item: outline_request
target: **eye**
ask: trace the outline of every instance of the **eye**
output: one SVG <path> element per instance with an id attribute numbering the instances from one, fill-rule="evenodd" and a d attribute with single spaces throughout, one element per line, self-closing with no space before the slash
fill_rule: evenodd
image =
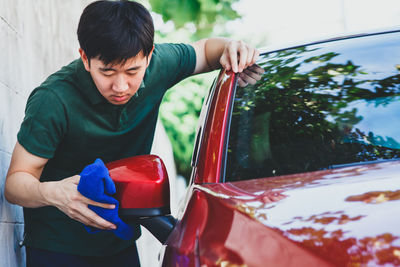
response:
<path id="1" fill-rule="evenodd" d="M 128 72 L 127 75 L 130 76 L 134 76 L 138 73 L 134 72 Z"/>
<path id="2" fill-rule="evenodd" d="M 112 76 L 113 75 L 113 71 L 103 71 L 102 74 L 107 77 Z"/>

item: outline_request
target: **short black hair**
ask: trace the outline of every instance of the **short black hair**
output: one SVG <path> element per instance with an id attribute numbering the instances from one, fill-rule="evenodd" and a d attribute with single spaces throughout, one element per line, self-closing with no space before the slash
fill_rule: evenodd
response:
<path id="1" fill-rule="evenodd" d="M 79 23 L 77 33 L 80 46 L 84 51 L 89 59 L 98 57 L 105 64 L 126 62 L 126 60 L 135 56 L 141 52 L 147 57 L 151 52 L 154 42 L 154 26 L 152 18 L 148 10 L 142 5 L 133 1 L 95 1 L 87 6 L 82 13 Z"/>

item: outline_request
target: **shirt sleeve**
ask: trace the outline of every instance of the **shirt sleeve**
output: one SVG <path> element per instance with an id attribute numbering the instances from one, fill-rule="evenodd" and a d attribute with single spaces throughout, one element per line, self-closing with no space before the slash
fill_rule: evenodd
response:
<path id="1" fill-rule="evenodd" d="M 37 156 L 49 159 L 53 157 L 58 146 L 62 140 L 66 130 L 67 126 L 66 112 L 62 103 L 58 96 L 48 89 L 42 88 L 34 90 L 28 99 L 25 111 L 25 116 L 17 136 L 18 142 L 29 152 Z"/>
<path id="2" fill-rule="evenodd" d="M 163 44 L 157 44 L 155 50 L 155 57 L 154 64 L 157 70 L 158 75 L 162 75 L 168 88 L 172 87 L 174 85 L 184 79 L 192 75 L 194 71 L 196 63 L 196 54 L 194 49 L 191 45 L 187 44 L 176 44 L 167 43 Z"/>

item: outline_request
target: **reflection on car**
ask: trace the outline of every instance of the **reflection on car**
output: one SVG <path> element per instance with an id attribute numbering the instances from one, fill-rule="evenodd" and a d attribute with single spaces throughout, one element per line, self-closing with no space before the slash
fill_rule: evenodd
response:
<path id="1" fill-rule="evenodd" d="M 397 34 L 375 35 L 297 47 L 264 54 L 259 64 L 266 70 L 262 80 L 254 86 L 236 89 L 234 103 L 228 153 L 227 180 L 239 180 L 327 169 L 343 164 L 391 159 L 399 157 L 400 141 L 399 121 L 398 117 L 400 105 L 398 101 L 400 92 L 399 79 L 399 63 L 400 54 Z"/>

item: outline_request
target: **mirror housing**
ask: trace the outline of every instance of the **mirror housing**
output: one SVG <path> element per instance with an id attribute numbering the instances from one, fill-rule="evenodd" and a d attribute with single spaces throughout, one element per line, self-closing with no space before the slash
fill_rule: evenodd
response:
<path id="1" fill-rule="evenodd" d="M 130 216 L 143 217 L 170 214 L 170 207 L 169 184 L 168 175 L 164 164 L 159 156 L 151 155 L 143 155 L 123 159 L 105 164 L 109 171 L 110 176 L 114 182 L 116 187 L 116 193 L 115 198 L 120 202 L 120 216 Z"/>
<path id="2" fill-rule="evenodd" d="M 170 215 L 170 195 L 168 175 L 164 163 L 158 156 L 152 155 L 141 155 L 114 161 L 106 164 L 111 178 L 114 182 L 116 187 L 116 193 L 115 198 L 120 202 L 119 213 L 122 220 L 128 223 L 138 223 L 146 227 L 161 243 L 165 243 L 177 220 Z"/>

